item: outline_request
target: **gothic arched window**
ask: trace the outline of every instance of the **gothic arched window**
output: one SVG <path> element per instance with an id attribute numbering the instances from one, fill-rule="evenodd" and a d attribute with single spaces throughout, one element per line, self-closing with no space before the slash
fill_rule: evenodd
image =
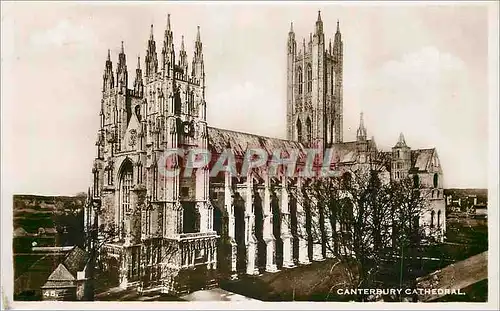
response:
<path id="1" fill-rule="evenodd" d="M 335 133 L 334 122 L 332 121 L 330 125 L 330 143 L 334 143 Z"/>
<path id="2" fill-rule="evenodd" d="M 178 115 L 182 113 L 182 108 L 180 92 L 178 91 L 177 91 L 174 96 L 174 114 Z"/>
<path id="3" fill-rule="evenodd" d="M 135 108 L 135 113 L 137 118 L 140 123 L 141 121 L 141 116 L 140 105 L 137 105 Z"/>
<path id="4" fill-rule="evenodd" d="M 311 64 L 308 64 L 307 67 L 307 91 L 308 93 L 312 91 L 312 69 Z"/>
<path id="5" fill-rule="evenodd" d="M 123 235 L 124 225 L 124 214 L 130 212 L 131 208 L 130 203 L 130 191 L 132 186 L 133 170 L 132 164 L 128 160 L 123 166 L 122 171 L 120 175 L 120 186 L 119 188 L 120 192 L 119 197 L 120 205 L 119 203 L 120 208 L 119 213 L 119 223 L 120 231 Z"/>
<path id="6" fill-rule="evenodd" d="M 183 208 L 183 233 L 192 233 L 199 232 L 200 230 L 200 214 L 198 209 L 194 203 L 185 203 L 185 205 Z"/>
<path id="7" fill-rule="evenodd" d="M 297 125 L 297 139 L 300 143 L 302 140 L 302 125 L 300 119 L 298 119 L 297 122 L 296 127 Z"/>
<path id="8" fill-rule="evenodd" d="M 430 227 L 433 228 L 434 226 L 434 222 L 435 212 L 433 211 L 431 211 L 431 218 Z"/>
<path id="9" fill-rule="evenodd" d="M 335 89 L 335 73 L 333 65 L 331 68 L 331 94 L 334 95 Z"/>
<path id="10" fill-rule="evenodd" d="M 437 227 L 440 228 L 441 224 L 441 210 L 439 210 L 437 214 Z"/>
<path id="11" fill-rule="evenodd" d="M 298 67 L 297 71 L 298 89 L 298 93 L 301 94 L 302 94 L 303 90 L 303 77 L 302 68 L 300 67 Z"/>
<path id="12" fill-rule="evenodd" d="M 188 104 L 188 114 L 192 114 L 193 113 L 194 101 L 194 94 L 192 90 L 189 95 Z"/>
<path id="13" fill-rule="evenodd" d="M 311 121 L 309 117 L 307 117 L 306 122 L 306 128 L 307 134 L 306 132 L 307 137 L 307 141 L 310 142 L 312 141 L 312 126 Z"/>
<path id="14" fill-rule="evenodd" d="M 434 188 L 437 188 L 438 186 L 438 180 L 439 178 L 437 173 L 435 173 L 433 178 L 433 182 Z"/>

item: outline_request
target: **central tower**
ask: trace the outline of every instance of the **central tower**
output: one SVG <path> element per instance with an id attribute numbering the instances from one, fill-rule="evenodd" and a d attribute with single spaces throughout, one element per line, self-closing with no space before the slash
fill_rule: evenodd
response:
<path id="1" fill-rule="evenodd" d="M 310 33 L 307 44 L 304 37 L 302 41 L 302 47 L 298 49 L 292 22 L 288 36 L 287 51 L 287 139 L 301 142 L 308 146 L 317 146 L 326 147 L 334 143 L 342 142 L 343 96 L 343 44 L 338 20 L 333 45 L 330 40 L 327 48 L 323 28 L 323 23 L 319 11 L 314 33 Z"/>

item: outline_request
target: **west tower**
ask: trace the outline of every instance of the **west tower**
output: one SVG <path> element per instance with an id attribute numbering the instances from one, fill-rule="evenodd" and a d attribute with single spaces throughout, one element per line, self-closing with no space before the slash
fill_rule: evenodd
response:
<path id="1" fill-rule="evenodd" d="M 287 50 L 287 139 L 301 142 L 309 146 L 326 146 L 343 141 L 342 125 L 343 115 L 343 44 L 338 20 L 333 45 L 331 39 L 327 47 L 320 11 L 318 13 L 314 33 L 310 33 L 309 39 L 303 38 L 298 47 L 292 22 L 288 35 Z"/>

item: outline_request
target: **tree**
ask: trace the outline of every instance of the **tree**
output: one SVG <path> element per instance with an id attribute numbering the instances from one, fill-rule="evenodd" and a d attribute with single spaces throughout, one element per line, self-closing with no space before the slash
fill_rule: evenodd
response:
<path id="1" fill-rule="evenodd" d="M 414 188 L 409 178 L 398 181 L 390 181 L 386 166 L 389 156 L 385 153 L 372 152 L 365 163 L 340 168 L 337 176 L 316 178 L 307 180 L 292 191 L 297 203 L 304 206 L 303 214 L 296 217 L 304 217 L 310 225 L 310 231 L 306 232 L 298 230 L 297 234 L 305 239 L 322 240 L 324 248 L 337 259 L 335 265 L 345 270 L 346 280 L 333 286 L 330 291 L 334 291 L 336 286 L 359 288 L 375 288 L 383 285 L 380 275 L 385 265 L 390 261 L 394 262 L 399 256 L 395 256 L 411 245 L 419 244 L 422 228 L 413 221 L 421 216 L 428 206 L 427 198 Z M 362 301 L 369 298 L 362 294 L 353 298 Z"/>

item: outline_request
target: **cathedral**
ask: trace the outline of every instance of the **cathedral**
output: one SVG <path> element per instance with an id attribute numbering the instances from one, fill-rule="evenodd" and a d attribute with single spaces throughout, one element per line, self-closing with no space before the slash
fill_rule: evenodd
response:
<path id="1" fill-rule="evenodd" d="M 96 146 L 96 155 L 92 169 L 93 179 L 84 219 L 89 250 L 97 251 L 103 269 L 116 276 L 115 283 L 123 288 L 136 288 L 139 292 L 158 291 L 177 294 L 217 285 L 220 278 L 236 278 L 241 274 L 258 274 L 264 271 L 273 272 L 333 256 L 324 248 L 324 242 L 297 236 L 297 229 L 311 223 L 295 215 L 305 208 L 290 195 L 294 183 L 286 177 L 272 177 L 254 170 L 240 177 L 227 171 L 213 176 L 206 167 L 197 168 L 192 174 L 177 174 L 167 177 L 161 173 L 166 150 L 209 150 L 212 155 L 219 155 L 229 148 L 237 158 L 243 158 L 246 151 L 252 148 L 267 150 L 270 156 L 274 150 L 304 150 L 311 147 L 333 149 L 338 167 L 347 167 L 366 161 L 366 154 L 377 149 L 374 138 L 369 139 L 361 116 L 356 141 L 343 142 L 343 41 L 338 20 L 333 40 L 326 42 L 321 15 L 319 11 L 312 34 L 297 43 L 292 23 L 286 43 L 287 71 L 287 139 L 272 138 L 212 127 L 207 124 L 206 113 L 210 106 L 206 101 L 203 47 L 199 26 L 195 42 L 194 55 L 188 59 L 183 38 L 179 51 L 174 48 L 172 26 L 168 15 L 163 38 L 155 40 L 152 26 L 143 62 L 138 58 L 133 83 L 129 83 L 127 60 L 123 44 L 114 71 L 110 51 L 105 62 Z M 438 227 L 441 234 L 446 230 L 441 167 L 436 149 L 411 150 L 401 134 L 391 151 L 384 152 L 390 157 L 386 172 L 388 178 L 396 180 L 409 176 L 432 193 L 432 210 L 418 221 Z M 186 170 L 181 162 L 174 159 L 170 164 L 174 170 Z"/>

